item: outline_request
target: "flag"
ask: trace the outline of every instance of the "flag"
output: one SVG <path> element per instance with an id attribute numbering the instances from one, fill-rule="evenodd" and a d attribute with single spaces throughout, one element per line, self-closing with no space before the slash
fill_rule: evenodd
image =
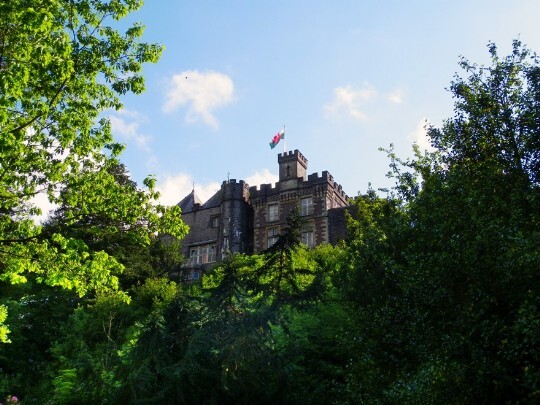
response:
<path id="1" fill-rule="evenodd" d="M 269 145 L 272 149 L 278 144 L 281 139 L 284 139 L 285 135 L 285 128 L 282 129 L 282 130 L 275 135 Z"/>

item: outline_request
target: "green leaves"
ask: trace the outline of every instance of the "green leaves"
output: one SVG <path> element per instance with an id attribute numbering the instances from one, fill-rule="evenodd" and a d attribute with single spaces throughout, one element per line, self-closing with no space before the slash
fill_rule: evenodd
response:
<path id="1" fill-rule="evenodd" d="M 537 55 L 524 47 L 518 39 L 512 43 L 512 53 L 504 58 L 499 58 L 496 45 L 492 43 L 488 45 L 492 63 L 490 67 L 478 66 L 462 57 L 460 65 L 468 74 L 467 78 L 456 76 L 450 87 L 455 99 L 456 115 L 454 119 L 447 120 L 442 129 L 429 128 L 428 133 L 435 146 L 443 151 L 447 164 L 457 163 L 470 165 L 489 164 L 499 169 L 502 173 L 525 176 L 532 185 L 540 185 L 540 159 L 538 153 L 540 142 L 537 135 L 538 125 L 540 84 L 539 77 L 539 60 Z"/>
<path id="2" fill-rule="evenodd" d="M 139 0 L 96 1 L 92 0 L 62 1 L 14 0 L 0 3 L 0 264 L 0 279 L 13 283 L 25 282 L 29 274 L 35 274 L 38 281 L 54 286 L 76 290 L 80 296 L 92 291 L 118 290 L 118 273 L 123 267 L 113 256 L 101 250 L 94 250 L 95 244 L 72 237 L 70 231 L 77 223 L 89 225 L 87 231 L 103 242 L 115 235 L 125 235 L 140 246 L 148 245 L 156 233 L 167 233 L 181 239 L 187 230 L 180 218 L 178 208 L 169 209 L 156 203 L 157 194 L 152 182 L 147 183 L 148 190 L 141 190 L 129 182 L 120 182 L 115 173 L 122 146 L 113 141 L 109 121 L 98 118 L 106 109 L 121 109 L 120 96 L 128 92 L 141 93 L 144 89 L 144 80 L 141 74 L 143 63 L 158 61 L 162 46 L 140 42 L 144 27 L 134 23 L 124 34 L 114 27 L 114 22 L 143 5 Z M 53 228 L 44 229 L 34 224 L 34 215 L 39 213 L 33 202 L 38 195 L 46 195 L 50 202 L 62 205 L 62 215 L 57 217 Z"/>
<path id="3" fill-rule="evenodd" d="M 9 343 L 10 341 L 7 337 L 10 331 L 9 328 L 4 325 L 5 320 L 6 321 L 8 313 L 7 311 L 7 307 L 3 305 L 0 305 L 0 343 Z"/>
<path id="4" fill-rule="evenodd" d="M 428 131 L 438 151 L 402 161 L 389 151 L 392 173 L 398 183 L 386 200 L 370 193 L 355 200 L 355 214 L 349 222 L 347 271 L 343 272 L 345 296 L 357 311 L 358 337 L 353 344 L 349 371 L 350 393 L 358 402 L 433 403 L 452 401 L 459 403 L 484 401 L 502 403 L 529 401 L 538 395 L 538 382 L 531 383 L 531 377 L 539 374 L 530 359 L 538 360 L 530 329 L 523 325 L 538 325 L 537 302 L 530 297 L 540 295 L 538 242 L 540 233 L 540 197 L 536 166 L 539 155 L 538 130 L 537 82 L 532 82 L 540 65 L 537 58 L 515 40 L 512 55 L 499 59 L 494 44 L 489 45 L 493 66 L 481 67 L 462 59 L 461 64 L 469 76 L 465 79 L 457 77 L 450 88 L 456 99 L 454 116 L 439 129 L 432 127 Z"/>

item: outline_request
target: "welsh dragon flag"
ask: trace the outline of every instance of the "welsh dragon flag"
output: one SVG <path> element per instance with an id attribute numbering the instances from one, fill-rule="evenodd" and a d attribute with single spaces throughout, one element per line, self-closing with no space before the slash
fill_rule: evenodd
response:
<path id="1" fill-rule="evenodd" d="M 270 145 L 271 149 L 272 149 L 278 144 L 281 139 L 284 139 L 285 135 L 285 128 L 282 129 L 282 130 L 275 135 L 269 145 Z"/>

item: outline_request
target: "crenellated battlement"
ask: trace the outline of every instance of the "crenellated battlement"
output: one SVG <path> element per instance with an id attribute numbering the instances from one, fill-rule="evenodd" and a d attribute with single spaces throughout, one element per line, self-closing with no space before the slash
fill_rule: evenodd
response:
<path id="1" fill-rule="evenodd" d="M 327 184 L 331 190 L 345 201 L 348 197 L 341 185 L 335 182 L 333 177 L 327 170 L 320 173 L 313 173 L 307 176 L 303 175 L 297 176 L 303 173 L 295 171 L 293 176 L 289 173 L 283 174 L 282 172 L 289 172 L 291 163 L 299 165 L 301 170 L 304 170 L 307 165 L 307 159 L 297 150 L 278 154 L 278 161 L 280 165 L 280 180 L 272 184 L 270 183 L 253 186 L 249 186 L 244 180 L 230 179 L 223 181 L 221 187 L 221 194 L 218 198 L 224 200 L 237 199 L 249 202 L 251 198 L 255 198 L 290 190 L 293 187 L 299 189 L 307 189 L 317 185 Z"/>
<path id="2" fill-rule="evenodd" d="M 242 185 L 247 184 L 244 180 L 228 179 L 230 180 L 225 180 L 222 182 L 222 186 L 228 185 L 229 186 Z"/>
<path id="3" fill-rule="evenodd" d="M 222 182 L 221 189 L 223 193 L 223 200 L 234 199 L 242 199 L 248 202 L 249 198 L 249 185 L 243 180 L 230 179 Z"/>
<path id="4" fill-rule="evenodd" d="M 278 154 L 278 162 L 279 164 L 298 161 L 299 162 L 305 167 L 303 168 L 307 168 L 308 161 L 297 148 L 296 150 L 292 151 L 290 151 Z"/>
<path id="5" fill-rule="evenodd" d="M 280 154 L 278 154 L 279 174 L 279 181 L 285 181 L 300 178 L 306 180 L 307 168 L 308 161 L 297 149 L 293 152 L 291 151 Z"/>
<path id="6" fill-rule="evenodd" d="M 257 186 L 250 186 L 249 188 L 249 192 L 251 197 L 259 195 L 262 195 L 272 191 L 273 190 L 277 190 L 277 184 L 279 183 L 274 183 L 274 185 L 270 184 L 272 183 L 269 183 L 265 184 L 261 184 Z"/>
<path id="7" fill-rule="evenodd" d="M 297 188 L 309 188 L 316 185 L 327 184 L 339 195 L 344 199 L 348 198 L 341 185 L 335 182 L 333 176 L 327 171 L 323 171 L 321 175 L 317 173 L 313 173 L 308 176 L 306 181 L 298 178 Z M 273 184 L 270 183 L 257 186 L 253 186 L 249 187 L 249 194 L 251 198 L 254 198 L 276 193 L 282 191 L 282 186 L 281 181 Z"/>

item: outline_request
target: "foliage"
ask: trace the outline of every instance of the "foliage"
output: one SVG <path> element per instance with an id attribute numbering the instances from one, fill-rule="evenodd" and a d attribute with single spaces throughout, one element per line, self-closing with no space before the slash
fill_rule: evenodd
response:
<path id="1" fill-rule="evenodd" d="M 519 40 L 513 40 L 512 53 L 504 58 L 499 57 L 495 43 L 488 44 L 492 65 L 487 67 L 474 64 L 462 57 L 460 67 L 466 71 L 469 76 L 465 79 L 458 76 L 452 81 L 450 89 L 455 99 L 455 114 L 453 118 L 446 121 L 441 129 L 430 126 L 428 132 L 434 146 L 444 152 L 445 162 L 449 164 L 457 163 L 461 166 L 488 166 L 505 174 L 517 177 L 525 177 L 533 185 L 540 186 L 540 140 L 538 136 L 540 101 L 540 61 L 537 55 L 522 45 Z"/>
<path id="2" fill-rule="evenodd" d="M 36 281 L 75 290 L 81 296 L 92 290 L 118 290 L 117 276 L 123 267 L 116 259 L 102 250 L 94 250 L 81 240 L 64 234 L 61 226 L 54 232 L 43 232 L 43 228 L 34 221 L 34 215 L 41 213 L 34 203 L 37 196 L 46 195 L 49 201 L 67 207 L 62 214 L 62 223 L 67 226 L 96 217 L 110 224 L 101 231 L 114 235 L 126 230 L 142 244 L 148 244 L 154 232 L 166 232 L 180 238 L 186 233 L 186 227 L 179 219 L 179 208 L 166 208 L 155 203 L 157 195 L 152 178 L 145 180 L 146 191 L 139 190 L 131 184 L 118 182 L 114 172 L 122 146 L 113 140 L 109 121 L 99 116 L 106 110 L 122 108 L 118 97 L 128 92 L 140 93 L 145 89 L 141 70 L 143 63 L 158 61 L 161 46 L 140 42 L 144 27 L 137 23 L 121 34 L 112 24 L 141 6 L 140 0 L 97 1 L 89 0 L 52 1 L 16 0 L 0 3 L 0 280 L 11 283 L 24 283 L 33 272 Z"/>
<path id="3" fill-rule="evenodd" d="M 289 334 L 291 322 L 303 312 L 323 298 L 329 285 L 329 275 L 337 271 L 333 247 L 308 249 L 300 243 L 301 219 L 297 212 L 292 212 L 282 233 L 273 247 L 258 255 L 233 255 L 214 269 L 212 273 L 204 277 L 202 283 L 205 308 L 201 313 L 201 327 L 193 335 L 180 368 L 189 371 L 191 378 L 199 382 L 193 386 L 184 375 L 184 395 L 189 395 L 185 402 L 194 402 L 213 397 L 216 401 L 247 402 L 255 398 L 264 404 L 283 400 L 283 393 L 293 386 L 289 379 L 292 374 L 287 365 L 289 361 L 280 341 Z"/>
<path id="4" fill-rule="evenodd" d="M 179 293 L 177 284 L 165 279 L 148 279 L 144 284 L 132 290 L 132 304 L 127 304 L 116 295 L 99 296 L 94 304 L 79 308 L 64 325 L 62 338 L 57 341 L 53 348 L 54 358 L 57 364 L 52 372 L 52 381 L 55 392 L 54 400 L 60 403 L 86 403 L 102 401 L 102 398 L 108 398 L 112 402 L 118 402 L 125 394 L 126 387 L 133 392 L 148 392 L 146 379 L 158 373 L 159 353 L 167 353 L 171 348 L 170 341 L 165 342 L 159 341 L 160 332 L 167 312 Z"/>
<path id="5" fill-rule="evenodd" d="M 493 67 L 478 67 L 462 61 L 462 67 L 473 74 L 466 80 L 457 77 L 450 88 L 457 100 L 455 118 L 446 121 L 442 129 L 429 128 L 433 143 L 440 149 L 434 154 L 417 152 L 416 160 L 401 161 L 391 156 L 398 184 L 395 193 L 385 200 L 372 195 L 356 200 L 358 217 L 350 221 L 349 264 L 347 298 L 358 310 L 356 317 L 360 329 L 349 370 L 349 393 L 355 401 L 402 403 L 476 402 L 497 403 L 536 402 L 539 392 L 537 338 L 531 338 L 532 328 L 537 336 L 540 256 L 538 249 L 540 237 L 540 198 L 535 166 L 539 151 L 533 127 L 539 111 L 535 106 L 538 82 L 530 82 L 538 68 L 538 59 L 533 55 L 531 65 L 524 61 L 530 53 L 515 41 L 512 55 L 501 61 L 490 43 Z"/>
<path id="6" fill-rule="evenodd" d="M 289 305 L 294 307 L 318 300 L 323 295 L 325 288 L 324 279 L 324 273 L 311 258 L 307 250 L 301 246 L 301 233 L 304 222 L 297 208 L 288 215 L 287 223 L 275 244 L 263 252 L 264 264 L 255 270 L 248 281 L 247 287 L 253 294 L 259 305 L 265 305 L 273 312 L 278 312 L 280 307 Z"/>
<path id="7" fill-rule="evenodd" d="M 97 211 L 82 216 L 76 213 L 81 207 L 69 205 L 68 198 L 62 193 L 62 205 L 54 211 L 52 215 L 43 227 L 43 234 L 61 233 L 74 239 L 81 240 L 93 251 L 103 251 L 117 260 L 124 268 L 122 273 L 119 277 L 121 286 L 126 289 L 151 277 L 161 277 L 178 270 L 178 266 L 182 261 L 180 243 L 177 239 L 164 241 L 149 232 L 146 221 L 137 220 L 133 222 L 124 215 L 113 217 Z M 131 190 L 139 199 L 144 193 L 137 189 L 137 184 L 129 178 L 126 168 L 121 164 L 112 163 L 107 170 L 113 175 L 115 186 Z M 67 218 L 78 218 L 68 222 Z"/>
<path id="8" fill-rule="evenodd" d="M 259 323 L 263 325 L 277 320 L 273 315 L 278 314 L 282 308 L 291 307 L 299 307 L 310 302 L 315 302 L 321 298 L 325 291 L 327 278 L 324 270 L 320 265 L 323 260 L 310 252 L 300 241 L 300 234 L 303 223 L 298 211 L 292 211 L 282 232 L 275 244 L 260 255 L 245 256 L 241 255 L 232 256 L 203 280 L 205 290 L 211 294 L 210 305 L 217 311 L 221 312 L 225 309 L 232 313 L 241 313 L 246 311 L 246 306 L 253 307 L 261 314 L 267 313 L 267 317 Z"/>
<path id="9" fill-rule="evenodd" d="M 274 356 L 279 356 L 284 377 L 277 388 L 279 401 L 286 403 L 308 404 L 319 403 L 343 403 L 347 397 L 346 372 L 351 353 L 354 325 L 349 308 L 337 299 L 337 292 L 333 292 L 326 301 L 314 304 L 309 307 L 299 311 L 289 311 L 287 323 L 273 328 Z"/>
<path id="10" fill-rule="evenodd" d="M 5 321 L 7 317 L 7 308 L 5 305 L 1 305 L 0 308 L 0 341 L 5 343 L 9 343 L 10 341 L 7 337 L 7 336 L 9 332 L 9 328 L 3 324 Z"/>

